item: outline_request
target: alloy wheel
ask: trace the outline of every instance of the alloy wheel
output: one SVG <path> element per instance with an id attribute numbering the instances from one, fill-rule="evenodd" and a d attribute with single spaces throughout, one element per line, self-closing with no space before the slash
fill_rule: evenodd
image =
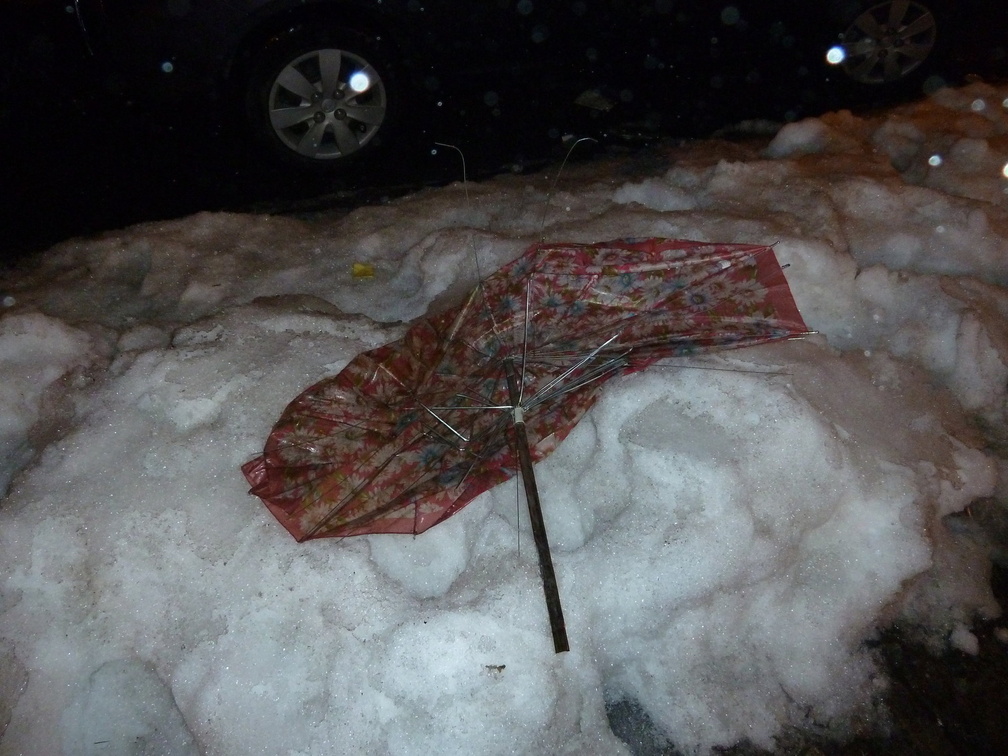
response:
<path id="1" fill-rule="evenodd" d="M 937 26 L 934 14 L 925 6 L 912 0 L 889 0 L 871 7 L 857 16 L 842 36 L 844 54 L 843 69 L 853 80 L 867 84 L 886 84 L 900 81 L 925 62 L 935 49 Z"/>
<path id="2" fill-rule="evenodd" d="M 387 116 L 387 97 L 385 85 L 376 69 L 359 55 L 339 49 L 325 48 L 304 53 L 284 66 L 273 81 L 268 98 L 268 115 L 273 131 L 283 144 L 303 157 L 316 160 L 331 160 L 348 157 L 362 148 L 376 136 Z"/>

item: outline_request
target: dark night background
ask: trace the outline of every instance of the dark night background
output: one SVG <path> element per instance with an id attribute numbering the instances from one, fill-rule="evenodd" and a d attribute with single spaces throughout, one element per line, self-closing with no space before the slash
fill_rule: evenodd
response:
<path id="1" fill-rule="evenodd" d="M 509 170 L 525 171 L 564 154 L 563 135 L 595 136 L 601 149 L 613 144 L 634 148 L 660 136 L 684 138 L 709 134 L 715 128 L 745 117 L 797 118 L 845 104 L 842 91 L 814 87 L 796 75 L 793 86 L 746 86 L 744 71 L 740 91 L 712 93 L 711 82 L 724 77 L 702 73 L 694 82 L 680 77 L 676 90 L 635 90 L 635 99 L 605 113 L 572 104 L 577 91 L 557 82 L 541 91 L 499 77 L 457 92 L 451 108 L 419 107 L 409 112 L 412 136 L 387 146 L 376 161 L 329 176 L 294 176 L 257 158 L 248 140 L 211 104 L 193 101 L 190 106 L 164 105 L 134 89 L 101 55 L 90 55 L 66 3 L 33 0 L 4 3 L 0 19 L 0 260 L 10 261 L 68 238 L 143 221 L 176 217 L 203 210 L 294 211 L 315 206 L 336 207 L 375 201 L 423 186 L 461 178 L 457 156 L 433 149 L 436 141 L 459 145 L 465 152 L 471 178 Z M 858 104 L 866 109 L 876 104 L 867 99 Z M 579 158 L 592 150 L 581 147 Z"/>
<path id="2" fill-rule="evenodd" d="M 58 2 L 53 6 L 36 1 L 4 7 L 0 27 L 0 260 L 11 260 L 67 238 L 143 221 L 176 217 L 203 210 L 293 210 L 309 206 L 351 206 L 461 177 L 457 156 L 433 153 L 435 140 L 463 146 L 471 177 L 534 167 L 562 148 L 561 132 L 573 131 L 601 136 L 612 130 L 621 114 L 603 118 L 551 93 L 526 92 L 518 82 L 510 91 L 494 82 L 496 107 L 488 105 L 485 88 L 464 93 L 460 111 L 448 115 L 430 108 L 410 112 L 416 136 L 391 146 L 364 168 L 350 168 L 329 176 L 294 176 L 257 158 L 249 139 L 211 104 L 194 101 L 191 106 L 166 105 L 134 89 L 102 57 L 89 54 L 71 16 Z"/>

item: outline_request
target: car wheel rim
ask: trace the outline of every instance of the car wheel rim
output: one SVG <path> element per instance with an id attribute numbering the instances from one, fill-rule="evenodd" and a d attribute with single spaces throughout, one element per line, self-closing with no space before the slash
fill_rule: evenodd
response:
<path id="1" fill-rule="evenodd" d="M 269 120 L 275 134 L 285 146 L 304 157 L 315 160 L 332 160 L 346 157 L 360 150 L 373 139 L 386 119 L 387 98 L 385 86 L 377 71 L 362 57 L 342 50 L 326 48 L 309 52 L 288 63 L 274 79 L 268 98 Z"/>
<path id="2" fill-rule="evenodd" d="M 934 50 L 936 38 L 936 22 L 934 16 L 927 7 L 911 0 L 890 0 L 867 9 L 857 17 L 843 35 L 844 71 L 856 81 L 868 84 L 885 84 L 901 80 L 922 64 Z"/>

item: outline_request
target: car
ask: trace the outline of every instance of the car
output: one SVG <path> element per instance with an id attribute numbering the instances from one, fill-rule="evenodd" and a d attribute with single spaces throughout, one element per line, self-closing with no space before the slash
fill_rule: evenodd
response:
<path id="1" fill-rule="evenodd" d="M 873 98 L 879 92 L 915 92 L 941 83 L 951 63 L 968 53 L 1003 59 L 1006 24 L 1002 0 L 535 0 L 63 0 L 90 52 L 126 78 L 132 88 L 162 101 L 202 102 L 232 116 L 274 160 L 297 171 L 333 170 L 366 159 L 414 131 L 433 113 L 442 118 L 463 118 L 475 108 L 531 110 L 553 96 L 602 110 L 616 106 L 645 107 L 676 119 L 686 110 L 748 105 L 754 111 L 783 91 L 793 100 L 783 116 L 794 117 L 824 92 Z"/>

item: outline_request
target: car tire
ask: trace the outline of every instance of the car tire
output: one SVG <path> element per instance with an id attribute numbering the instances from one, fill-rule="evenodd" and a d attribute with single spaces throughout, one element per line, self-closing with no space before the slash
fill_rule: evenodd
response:
<path id="1" fill-rule="evenodd" d="M 246 118 L 253 136 L 273 157 L 288 167 L 303 171 L 324 172 L 335 171 L 373 155 L 386 143 L 395 128 L 402 95 L 395 78 L 394 56 L 388 53 L 378 39 L 349 30 L 295 29 L 269 41 L 249 69 L 245 91 Z"/>
<path id="2" fill-rule="evenodd" d="M 945 55 L 952 37 L 951 18 L 942 0 L 869 0 L 856 3 L 841 22 L 838 44 L 829 50 L 828 60 L 838 67 L 849 84 L 864 88 L 891 89 L 918 88 Z"/>

